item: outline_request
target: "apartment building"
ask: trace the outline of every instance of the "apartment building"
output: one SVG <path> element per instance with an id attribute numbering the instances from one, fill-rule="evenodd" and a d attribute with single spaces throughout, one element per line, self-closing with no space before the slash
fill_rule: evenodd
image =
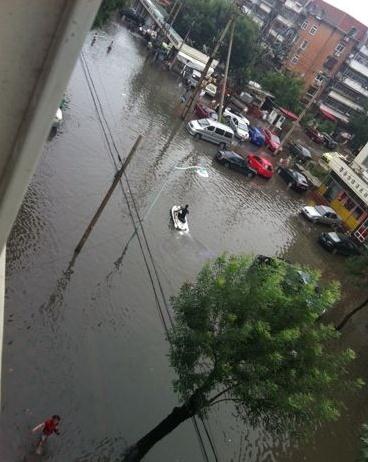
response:
<path id="1" fill-rule="evenodd" d="M 327 110 L 331 113 L 338 119 L 343 122 L 348 123 L 352 115 L 363 111 L 368 101 L 368 47 L 366 41 L 349 55 L 341 67 L 325 93 L 324 97 L 320 103 L 320 110 Z"/>
<path id="2" fill-rule="evenodd" d="M 367 28 L 357 20 L 322 0 L 315 0 L 307 5 L 303 12 L 304 18 L 298 30 L 298 37 L 295 41 L 283 66 L 304 79 L 308 95 L 313 95 L 317 90 L 322 80 L 334 77 L 342 65 L 365 35 Z"/>
<path id="3" fill-rule="evenodd" d="M 314 96 L 322 84 L 326 85 L 326 89 L 320 101 L 319 106 L 322 113 L 335 120 L 347 123 L 354 112 L 363 110 L 368 93 L 368 45 L 360 45 L 366 40 L 368 28 L 357 20 L 326 2 L 322 0 L 244 0 L 242 8 L 244 13 L 260 26 L 263 39 L 274 51 L 279 67 L 299 76 L 304 80 L 306 91 L 304 99 L 305 104 Z"/>

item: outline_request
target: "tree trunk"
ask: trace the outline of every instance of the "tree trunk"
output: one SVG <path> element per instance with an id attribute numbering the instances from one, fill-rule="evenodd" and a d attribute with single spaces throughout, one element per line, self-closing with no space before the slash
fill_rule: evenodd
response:
<path id="1" fill-rule="evenodd" d="M 123 462 L 138 462 L 148 453 L 153 446 L 177 427 L 186 420 L 192 417 L 197 413 L 201 406 L 198 399 L 200 397 L 195 393 L 186 403 L 179 407 L 175 407 L 172 412 L 153 429 L 143 437 L 135 444 L 129 448 L 123 458 Z"/>
<path id="2" fill-rule="evenodd" d="M 368 297 L 367 299 L 363 301 L 360 305 L 346 315 L 343 319 L 336 327 L 336 329 L 340 331 L 352 317 L 366 306 L 368 305 Z"/>

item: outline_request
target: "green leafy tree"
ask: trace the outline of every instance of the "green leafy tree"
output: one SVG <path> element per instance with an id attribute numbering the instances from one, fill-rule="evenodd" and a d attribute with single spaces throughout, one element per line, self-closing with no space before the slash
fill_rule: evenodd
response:
<path id="1" fill-rule="evenodd" d="M 262 84 L 263 88 L 275 95 L 275 101 L 278 105 L 286 108 L 298 113 L 301 110 L 300 99 L 304 89 L 304 84 L 302 79 L 288 75 L 282 74 L 278 72 L 270 71 L 260 78 L 260 83 Z"/>
<path id="2" fill-rule="evenodd" d="M 368 425 L 365 423 L 362 427 L 362 431 L 360 439 L 361 441 L 361 447 L 358 462 L 368 462 Z"/>
<path id="3" fill-rule="evenodd" d="M 352 257 L 348 259 L 346 267 L 349 279 L 356 285 L 365 289 L 368 287 L 368 253 L 366 250 L 363 255 Z M 368 307 L 368 294 L 359 305 L 345 315 L 345 316 L 342 320 L 336 327 L 337 330 L 342 330 L 343 328 L 355 314 Z"/>
<path id="4" fill-rule="evenodd" d="M 244 257 L 232 257 L 222 256 L 212 263 L 205 265 L 194 284 L 184 284 L 179 293 L 172 301 L 176 322 L 169 335 L 171 364 L 178 375 L 173 387 L 179 395 L 183 404 L 177 407 L 159 424 L 129 449 L 123 461 L 139 461 L 160 440 L 186 420 L 197 414 L 204 415 L 211 407 L 225 400 L 233 402 L 240 417 L 254 425 L 262 424 L 273 433 L 303 434 L 320 423 L 338 419 L 341 405 L 332 391 L 338 386 L 354 388 L 361 385 L 361 381 L 348 378 L 347 366 L 354 357 L 353 350 L 338 351 L 329 347 L 340 335 L 334 328 L 316 321 L 339 297 L 339 287 L 335 282 L 322 290 L 318 290 L 319 273 L 306 270 L 310 276 L 308 284 L 301 283 L 299 268 L 278 260 L 263 262 Z"/>
<path id="5" fill-rule="evenodd" d="M 129 1 L 125 0 L 103 0 L 96 16 L 93 26 L 93 28 L 99 28 L 103 26 L 110 18 L 111 14 L 120 8 L 125 7 Z"/>
<path id="6" fill-rule="evenodd" d="M 225 0 L 186 0 L 182 9 L 176 20 L 174 27 L 184 37 L 189 29 L 190 31 L 190 38 L 194 45 L 208 54 L 213 49 L 215 41 L 228 20 L 231 11 L 229 2 Z M 250 19 L 238 14 L 236 21 L 231 59 L 230 64 L 230 75 L 238 81 L 242 81 L 246 78 L 248 71 L 248 67 L 252 62 L 254 56 L 257 52 L 258 47 L 257 44 L 258 28 Z M 225 61 L 229 41 L 229 37 L 227 36 L 220 51 L 220 58 Z"/>
<path id="7" fill-rule="evenodd" d="M 350 145 L 353 150 L 358 150 L 365 145 L 368 141 L 368 106 L 366 106 L 363 112 L 359 113 L 355 113 L 351 118 L 349 126 L 350 130 L 353 135 Z"/>

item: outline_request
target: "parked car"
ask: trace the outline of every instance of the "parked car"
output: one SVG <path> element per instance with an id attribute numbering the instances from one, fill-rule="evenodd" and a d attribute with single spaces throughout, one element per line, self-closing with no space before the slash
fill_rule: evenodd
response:
<path id="1" fill-rule="evenodd" d="M 268 129 L 264 128 L 265 129 L 262 129 L 265 139 L 265 144 L 270 150 L 270 151 L 274 153 L 276 151 L 280 148 L 281 144 L 279 137 Z"/>
<path id="2" fill-rule="evenodd" d="M 249 153 L 246 158 L 248 162 L 248 165 L 257 171 L 257 174 L 263 177 L 268 179 L 272 177 L 274 172 L 273 166 L 271 162 L 267 159 L 265 157 L 256 155 L 251 153 Z"/>
<path id="3" fill-rule="evenodd" d="M 299 192 L 303 192 L 307 190 L 309 186 L 308 182 L 304 175 L 294 170 L 284 167 L 278 166 L 277 171 L 281 178 L 287 183 L 289 187 Z"/>
<path id="4" fill-rule="evenodd" d="M 133 8 L 125 8 L 120 10 L 120 18 L 125 19 L 134 23 L 139 27 L 145 24 L 145 20 L 144 17 L 140 16 Z"/>
<path id="5" fill-rule="evenodd" d="M 213 98 L 215 97 L 217 92 L 217 86 L 211 83 L 205 87 L 205 93 Z"/>
<path id="6" fill-rule="evenodd" d="M 62 123 L 63 119 L 63 114 L 61 108 L 58 108 L 53 119 L 52 126 L 53 129 L 55 129 L 55 131 L 59 128 Z"/>
<path id="7" fill-rule="evenodd" d="M 322 132 L 322 135 L 324 139 L 323 143 L 328 149 L 332 149 L 332 150 L 336 149 L 336 148 L 338 144 L 333 138 L 332 136 L 325 132 Z"/>
<path id="8" fill-rule="evenodd" d="M 339 158 L 342 160 L 347 161 L 347 157 L 337 152 L 327 152 L 322 154 L 321 159 L 328 164 L 335 158 Z"/>
<path id="9" fill-rule="evenodd" d="M 249 126 L 249 138 L 252 144 L 253 144 L 257 146 L 263 146 L 265 142 L 265 137 L 263 133 L 260 128 Z"/>
<path id="10" fill-rule="evenodd" d="M 227 151 L 219 150 L 216 155 L 216 160 L 220 163 L 224 165 L 228 168 L 231 168 L 240 172 L 244 174 L 248 177 L 252 177 L 256 176 L 257 172 L 256 170 L 249 166 L 247 160 L 238 154 L 232 151 Z"/>
<path id="11" fill-rule="evenodd" d="M 232 109 L 228 107 L 226 107 L 223 112 L 223 116 L 225 117 L 229 117 L 229 116 L 233 117 L 235 116 L 239 117 L 243 120 L 245 124 L 249 126 L 250 124 L 249 120 L 240 112 Z"/>
<path id="12" fill-rule="evenodd" d="M 198 102 L 195 106 L 194 111 L 197 116 L 201 119 L 206 118 L 210 118 L 214 120 L 218 120 L 218 116 L 215 110 L 203 104 L 199 103 Z"/>
<path id="13" fill-rule="evenodd" d="M 249 138 L 249 131 L 248 126 L 242 117 L 232 114 L 232 115 L 224 116 L 225 121 L 226 121 L 233 130 L 235 134 L 236 137 L 242 141 L 247 141 Z"/>
<path id="14" fill-rule="evenodd" d="M 220 145 L 220 147 L 224 148 L 231 145 L 234 137 L 234 133 L 232 129 L 226 125 L 212 119 L 201 119 L 197 120 L 193 120 L 186 125 L 187 131 L 197 139 L 203 139 Z"/>
<path id="15" fill-rule="evenodd" d="M 302 162 L 306 162 L 311 160 L 312 158 L 310 150 L 298 143 L 290 143 L 288 149 L 289 147 L 289 152 Z"/>
<path id="16" fill-rule="evenodd" d="M 340 233 L 332 232 L 327 233 L 322 233 L 319 238 L 319 243 L 327 250 L 333 253 L 337 253 L 342 255 L 349 256 L 360 255 L 361 251 L 358 245 L 349 237 L 344 234 Z"/>
<path id="17" fill-rule="evenodd" d="M 316 143 L 319 144 L 323 144 L 324 142 L 324 138 L 322 134 L 316 128 L 310 127 L 306 127 L 305 130 L 306 135 Z"/>
<path id="18" fill-rule="evenodd" d="M 336 225 L 341 224 L 342 220 L 331 207 L 323 205 L 318 205 L 316 206 L 306 206 L 302 208 L 302 214 L 310 221 L 314 223 L 320 223 L 332 225 Z"/>

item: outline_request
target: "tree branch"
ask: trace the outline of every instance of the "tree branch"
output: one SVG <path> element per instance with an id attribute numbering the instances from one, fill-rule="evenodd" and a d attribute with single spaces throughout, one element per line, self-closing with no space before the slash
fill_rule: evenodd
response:
<path id="1" fill-rule="evenodd" d="M 229 391 L 232 387 L 231 386 L 223 390 L 217 394 L 208 401 L 208 405 L 210 405 L 218 398 Z"/>
<path id="2" fill-rule="evenodd" d="M 340 323 L 335 327 L 337 329 L 335 330 L 341 331 L 342 329 L 346 324 L 355 314 L 361 310 L 367 305 L 368 305 L 368 297 L 367 299 L 363 301 L 360 305 L 346 315 Z"/>
<path id="3" fill-rule="evenodd" d="M 218 404 L 224 401 L 241 402 L 243 401 L 239 399 L 228 398 L 224 398 L 216 401 L 214 401 L 209 404 L 210 407 L 214 405 Z"/>

